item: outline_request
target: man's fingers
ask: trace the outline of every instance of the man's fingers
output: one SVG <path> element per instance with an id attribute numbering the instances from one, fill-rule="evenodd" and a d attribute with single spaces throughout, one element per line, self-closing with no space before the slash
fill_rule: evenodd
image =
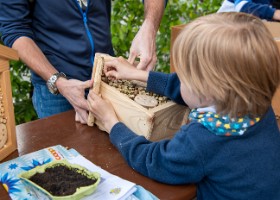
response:
<path id="1" fill-rule="evenodd" d="M 137 56 L 137 53 L 136 53 L 132 51 L 132 53 L 131 51 L 129 55 L 128 62 L 131 64 L 133 64 Z"/>
<path id="2" fill-rule="evenodd" d="M 80 122 L 80 117 L 78 113 L 76 111 L 75 114 L 75 120 L 76 122 Z"/>
<path id="3" fill-rule="evenodd" d="M 152 57 L 146 56 L 142 56 L 141 58 L 140 56 L 140 61 L 138 65 L 137 64 L 137 69 L 144 70 L 145 70 L 151 61 L 152 59 Z"/>
<path id="4" fill-rule="evenodd" d="M 89 110 L 88 103 L 87 105 L 87 100 L 85 99 L 81 99 L 76 106 L 77 109 Z"/>
<path id="5" fill-rule="evenodd" d="M 88 112 L 85 110 L 78 108 L 76 108 L 75 111 L 76 111 L 75 120 L 83 124 L 87 124 L 88 116 Z"/>
<path id="6" fill-rule="evenodd" d="M 95 80 L 88 80 L 84 82 L 83 81 L 82 87 L 85 89 L 89 88 L 93 85 L 93 81 Z"/>
<path id="7" fill-rule="evenodd" d="M 96 96 L 98 96 L 94 91 L 90 91 L 92 92 L 89 92 L 89 98 L 92 100 L 94 100 Z"/>
<path id="8" fill-rule="evenodd" d="M 83 124 L 87 124 L 88 117 L 88 113 L 87 112 L 83 110 L 80 114 L 81 120 L 80 122 Z"/>
<path id="9" fill-rule="evenodd" d="M 147 65 L 146 70 L 146 71 L 150 71 L 154 70 L 157 60 L 157 57 L 155 56 L 154 55 L 150 63 Z"/>

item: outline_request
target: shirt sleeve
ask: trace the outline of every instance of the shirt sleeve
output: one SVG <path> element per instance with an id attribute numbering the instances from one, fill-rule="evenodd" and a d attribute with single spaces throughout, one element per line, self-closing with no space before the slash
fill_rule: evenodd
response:
<path id="1" fill-rule="evenodd" d="M 150 71 L 149 74 L 147 84 L 147 91 L 151 91 L 157 93 L 157 94 L 165 96 L 177 103 L 182 105 L 186 105 L 183 99 L 182 98 L 180 91 L 180 81 L 176 73 L 169 74 L 158 72 Z"/>
<path id="2" fill-rule="evenodd" d="M 172 140 L 164 140 L 157 142 L 153 142 L 149 141 L 142 136 L 138 136 L 129 129 L 123 123 L 119 122 L 112 129 L 110 135 L 110 140 L 119 151 L 131 167 L 142 174 L 157 181 L 170 184 L 184 184 L 198 182 L 204 177 L 204 170 L 201 155 L 195 149 L 188 137 L 186 137 L 188 128 L 179 130 Z"/>
<path id="3" fill-rule="evenodd" d="M 255 3 L 251 0 L 235 0 L 234 5 L 235 3 L 235 8 L 237 12 L 243 12 L 247 13 L 252 14 L 262 19 L 272 20 L 275 10 L 270 4 Z"/>
<path id="4" fill-rule="evenodd" d="M 30 6 L 31 6 L 28 0 L 0 0 L 0 32 L 1 38 L 6 46 L 12 47 L 13 44 L 15 40 L 22 36 L 27 36 L 25 37 L 33 38 L 33 33 L 30 27 L 32 22 L 30 11 Z"/>

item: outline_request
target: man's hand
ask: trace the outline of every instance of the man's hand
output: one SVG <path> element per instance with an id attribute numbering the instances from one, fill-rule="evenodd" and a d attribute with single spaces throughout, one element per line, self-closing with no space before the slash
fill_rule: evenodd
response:
<path id="1" fill-rule="evenodd" d="M 156 31 L 153 24 L 148 21 L 144 21 L 144 22 L 141 27 L 137 34 L 133 40 L 130 50 L 130 52 L 128 60 L 131 64 L 133 64 L 136 58 L 140 58 L 140 62 L 137 66 L 137 70 L 138 69 L 149 71 L 154 69 L 157 60 L 156 53 Z"/>
<path id="2" fill-rule="evenodd" d="M 86 89 L 92 86 L 92 82 L 91 80 L 83 82 L 75 79 L 72 79 L 68 80 L 64 78 L 59 78 L 56 82 L 59 91 L 69 102 L 72 105 L 76 112 L 75 120 L 82 123 L 82 124 L 86 124 L 87 123 L 88 115 L 88 111 L 89 109 L 87 101 L 85 98 L 85 89 Z"/>
<path id="3" fill-rule="evenodd" d="M 156 1 L 152 0 L 144 0 L 145 14 L 145 19 L 140 29 L 134 39 L 131 46 L 130 50 L 130 54 L 128 60 L 132 65 L 137 57 L 140 58 L 140 62 L 137 66 L 138 69 L 149 71 L 153 70 L 155 66 L 157 60 L 156 53 L 156 34 L 160 24 L 164 10 L 165 1 L 163 0 Z"/>

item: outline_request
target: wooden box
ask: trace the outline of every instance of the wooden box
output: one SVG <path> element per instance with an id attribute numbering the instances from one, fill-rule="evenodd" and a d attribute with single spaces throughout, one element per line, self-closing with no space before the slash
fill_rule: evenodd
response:
<path id="1" fill-rule="evenodd" d="M 153 108 L 146 108 L 140 105 L 119 91 L 115 88 L 100 80 L 100 84 L 96 82 L 101 73 L 99 69 L 103 69 L 103 59 L 112 59 L 112 57 L 101 54 L 95 54 L 95 63 L 93 75 L 95 84 L 93 89 L 100 86 L 100 90 L 99 91 L 103 98 L 109 100 L 113 106 L 117 115 L 119 120 L 125 124 L 133 131 L 139 135 L 142 135 L 148 139 L 154 141 L 156 141 L 167 138 L 171 138 L 181 126 L 184 123 L 186 123 L 186 119 L 189 109 L 185 106 L 179 105 L 171 101 L 155 107 Z M 100 121 L 94 121 L 100 129 L 104 131 L 103 126 Z M 92 119 L 89 119 L 88 125 L 92 126 Z"/>
<path id="2" fill-rule="evenodd" d="M 279 49 L 280 51 L 280 23 L 278 22 L 268 22 L 264 21 L 264 23 L 267 27 L 273 36 L 276 42 Z M 273 98 L 272 101 L 272 106 L 275 113 L 279 118 L 280 114 L 280 86 L 279 86 L 275 93 Z M 171 43 L 170 48 L 171 46 L 171 52 L 175 40 L 177 36 L 178 36 L 180 32 L 186 25 L 187 24 L 181 24 L 183 25 L 179 25 L 171 27 Z M 172 55 L 171 53 L 170 58 L 170 72 L 175 72 L 174 67 Z"/>
<path id="3" fill-rule="evenodd" d="M 0 161 L 17 149 L 15 126 L 14 112 L 13 105 L 11 89 L 10 73 L 9 68 L 9 59 L 18 60 L 17 52 L 9 48 L 0 45 L 0 89 L 1 87 L 0 96 Z"/>

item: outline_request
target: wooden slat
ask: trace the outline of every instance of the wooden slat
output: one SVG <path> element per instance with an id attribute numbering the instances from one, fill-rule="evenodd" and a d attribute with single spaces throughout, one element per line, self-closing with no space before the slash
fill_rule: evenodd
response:
<path id="1" fill-rule="evenodd" d="M 92 76 L 94 81 L 93 86 L 90 90 L 89 93 L 93 92 L 97 94 L 99 94 L 100 88 L 101 77 L 104 64 L 104 59 L 103 57 L 95 56 L 95 60 L 94 65 L 93 74 Z M 95 120 L 93 115 L 90 111 L 89 115 L 87 124 L 89 125 L 87 126 L 93 126 Z"/>
<path id="2" fill-rule="evenodd" d="M 111 55 L 100 53 L 96 53 L 95 56 L 94 64 L 92 73 L 92 77 L 94 81 L 93 86 L 90 90 L 89 93 L 94 92 L 97 94 L 101 93 L 100 92 L 101 77 L 104 64 L 105 59 L 106 60 L 109 60 L 113 58 L 113 57 L 109 56 Z M 95 122 L 95 120 L 93 115 L 90 111 L 89 113 L 88 120 L 87 122 L 88 126 L 93 126 Z"/>
<path id="3" fill-rule="evenodd" d="M 274 38 L 279 38 L 280 36 L 280 23 L 278 22 L 269 22 L 263 21 L 266 27 L 267 27 Z"/>
<path id="4" fill-rule="evenodd" d="M 7 60 L 3 59 L 0 58 L 0 73 L 4 71 L 9 70 L 9 62 Z"/>
<path id="5" fill-rule="evenodd" d="M 10 48 L 6 47 L 2 45 L 0 45 L 0 59 L 11 60 L 17 60 L 19 59 L 17 51 L 14 50 Z"/>
<path id="6" fill-rule="evenodd" d="M 179 105 L 171 101 L 165 104 L 158 106 L 150 110 L 155 114 L 154 118 L 153 131 L 149 139 L 153 141 L 157 141 L 162 139 L 169 138 L 173 137 L 175 134 L 183 124 L 186 124 L 187 118 L 189 112 L 189 108 L 185 106 L 181 105 Z"/>
<path id="7" fill-rule="evenodd" d="M 7 116 L 7 120 L 6 127 L 7 127 L 8 139 L 6 143 L 3 148 L 0 149 L 0 160 L 1 160 L 17 149 L 16 135 L 15 130 L 15 124 L 14 113 L 12 97 L 11 90 L 10 74 L 9 70 L 7 70 L 0 73 L 0 82 L 3 95 L 3 101 L 5 113 L 6 118 Z"/>
<path id="8" fill-rule="evenodd" d="M 174 66 L 172 53 L 173 45 L 175 41 L 175 40 L 180 33 L 182 29 L 187 25 L 185 24 L 181 24 L 183 25 L 179 25 L 171 27 L 171 36 L 170 51 L 170 73 L 171 73 L 175 72 L 175 68 Z"/>

